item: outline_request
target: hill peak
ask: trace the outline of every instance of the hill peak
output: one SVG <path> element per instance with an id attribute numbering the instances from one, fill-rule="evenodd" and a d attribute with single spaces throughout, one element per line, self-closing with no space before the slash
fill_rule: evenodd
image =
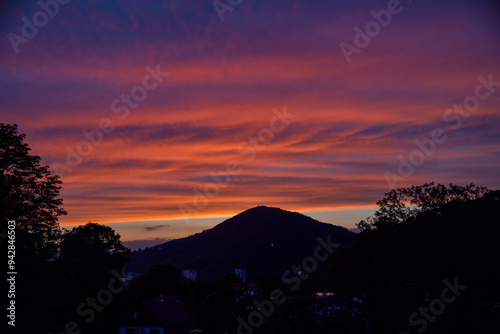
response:
<path id="1" fill-rule="evenodd" d="M 281 209 L 282 208 L 275 207 L 271 207 L 262 205 L 258 205 L 258 206 L 248 209 L 236 215 L 235 217 L 245 215 L 261 215 L 276 214 L 280 214 L 293 213 L 293 212 Z"/>
<path id="2" fill-rule="evenodd" d="M 303 224 L 323 224 L 307 216 L 300 213 L 284 210 L 280 208 L 261 205 L 246 210 L 226 220 L 214 228 L 227 228 L 230 226 L 234 228 L 241 227 L 247 225 L 248 227 L 252 226 L 256 227 L 255 225 L 268 228 L 271 225 L 294 224 L 298 223 Z"/>

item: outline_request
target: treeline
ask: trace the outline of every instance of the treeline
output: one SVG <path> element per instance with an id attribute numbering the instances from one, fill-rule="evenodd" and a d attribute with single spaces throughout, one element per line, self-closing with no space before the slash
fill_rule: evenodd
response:
<path id="1" fill-rule="evenodd" d="M 380 208 L 374 216 L 357 224 L 363 231 L 347 249 L 338 252 L 322 275 L 322 284 L 326 284 L 327 289 L 362 299 L 363 318 L 370 333 L 489 333 L 500 332 L 500 285 L 500 257 L 500 245 L 498 241 L 500 234 L 500 191 L 490 191 L 486 188 L 469 185 L 464 187 L 453 185 L 447 186 L 430 184 L 392 190 L 378 203 Z"/>

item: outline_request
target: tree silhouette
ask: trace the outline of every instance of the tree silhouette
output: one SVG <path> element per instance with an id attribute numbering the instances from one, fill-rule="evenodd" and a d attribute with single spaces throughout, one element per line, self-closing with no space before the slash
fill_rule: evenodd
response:
<path id="1" fill-rule="evenodd" d="M 67 213 L 61 206 L 63 202 L 59 195 L 62 183 L 60 176 L 51 174 L 49 167 L 40 163 L 41 158 L 30 154 L 31 149 L 25 141 L 25 134 L 19 134 L 17 125 L 0 123 L 0 213 L 2 232 L 6 233 L 7 221 L 15 221 L 16 250 L 15 269 L 20 273 L 16 278 L 16 329 L 20 332 L 58 332 L 58 328 L 64 328 L 69 319 L 73 319 L 76 305 L 89 296 L 106 287 L 111 276 L 110 269 L 122 267 L 128 260 L 129 250 L 121 244 L 120 237 L 110 227 L 94 224 L 77 227 L 63 234 L 58 223 L 58 217 Z"/>
<path id="2" fill-rule="evenodd" d="M 114 269 L 119 271 L 129 259 L 130 250 L 123 245 L 120 240 L 120 235 L 115 232 L 111 227 L 94 223 L 87 223 L 86 225 L 75 227 L 71 230 L 63 234 L 60 250 L 59 261 L 64 271 L 79 290 L 89 292 L 93 289 L 104 285 L 110 276 L 110 271 Z"/>
<path id="3" fill-rule="evenodd" d="M 109 270 L 114 268 L 123 266 L 128 260 L 131 251 L 121 243 L 120 236 L 111 227 L 90 222 L 85 225 L 75 227 L 71 230 L 66 232 L 62 237 L 61 250 L 59 257 L 61 261 L 71 261 L 80 265 L 87 264 Z"/>
<path id="4" fill-rule="evenodd" d="M 381 224 L 372 226 L 356 237 L 348 248 L 332 258 L 331 269 L 333 288 L 362 298 L 363 302 L 364 316 L 372 333 L 397 333 L 405 330 L 411 333 L 422 333 L 424 329 L 423 323 L 417 324 L 409 318 L 412 314 L 430 306 L 432 300 L 442 298 L 441 293 L 446 286 L 444 280 L 453 281 L 457 280 L 468 288 L 453 303 L 447 304 L 445 313 L 426 322 L 425 333 L 499 333 L 500 328 L 498 322 L 500 311 L 497 304 L 500 299 L 500 289 L 497 283 L 500 279 L 499 261 L 500 246 L 497 239 L 500 234 L 500 191 L 488 191 L 484 188 L 471 185 L 460 187 L 451 185 L 447 187 L 430 184 L 424 186 L 398 189 L 379 202 L 388 210 L 372 220 L 383 219 Z M 399 223 L 404 214 L 408 217 L 404 222 Z M 395 212 L 389 212 L 392 204 L 396 208 Z M 413 206 L 405 207 L 406 201 Z"/>
<path id="5" fill-rule="evenodd" d="M 50 329 L 50 324 L 56 321 L 61 314 L 55 307 L 37 307 L 39 300 L 44 300 L 46 304 L 53 305 L 58 302 L 57 292 L 59 279 L 55 271 L 54 259 L 57 255 L 61 232 L 58 225 L 58 217 L 67 213 L 62 207 L 62 199 L 58 198 L 62 183 L 59 177 L 50 173 L 48 166 L 40 164 L 40 157 L 30 154 L 31 148 L 24 142 L 25 134 L 19 134 L 17 125 L 0 123 L 0 211 L 1 225 L 4 233 L 8 221 L 12 220 L 16 222 L 15 237 L 15 270 L 20 273 L 16 279 L 17 328 L 19 332 L 42 331 Z M 30 326 L 31 322 L 37 326 Z"/>
<path id="6" fill-rule="evenodd" d="M 40 157 L 29 154 L 31 149 L 24 141 L 26 135 L 18 133 L 18 128 L 16 124 L 12 125 L 0 123 L 0 204 L 2 208 L 0 214 L 3 230 L 8 220 L 14 220 L 16 224 L 18 257 L 26 257 L 30 259 L 48 260 L 54 257 L 56 253 L 56 244 L 59 236 L 58 217 L 67 213 L 62 207 L 62 199 L 58 198 L 62 182 L 59 176 L 50 174 L 49 166 L 40 164 Z"/>
<path id="7" fill-rule="evenodd" d="M 407 221 L 414 218 L 419 214 L 426 212 L 434 212 L 444 205 L 453 201 L 459 201 L 463 202 L 479 198 L 483 196 L 490 191 L 487 187 L 477 186 L 473 184 L 462 186 L 451 184 L 447 187 L 441 184 L 436 185 L 432 182 L 419 186 L 413 186 L 405 188 L 392 189 L 390 192 L 386 193 L 384 198 L 378 201 L 377 204 L 380 208 L 376 211 L 373 217 L 369 217 L 365 220 L 360 221 L 356 226 L 364 231 L 381 228 Z"/>

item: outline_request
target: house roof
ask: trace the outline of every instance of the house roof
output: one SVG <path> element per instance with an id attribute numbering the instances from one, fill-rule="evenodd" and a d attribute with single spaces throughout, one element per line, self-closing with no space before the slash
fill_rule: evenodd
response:
<path id="1" fill-rule="evenodd" d="M 160 322 L 165 329 L 170 333 L 190 333 L 190 331 L 196 329 L 197 325 L 195 317 L 181 301 L 175 296 L 159 296 L 153 299 L 143 300 L 143 302 L 146 306 Z"/>

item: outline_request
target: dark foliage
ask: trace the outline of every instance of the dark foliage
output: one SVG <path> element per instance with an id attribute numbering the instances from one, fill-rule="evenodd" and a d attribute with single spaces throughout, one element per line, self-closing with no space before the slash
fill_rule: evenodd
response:
<path id="1" fill-rule="evenodd" d="M 6 224 L 8 220 L 16 220 L 17 240 L 17 257 L 20 263 L 28 265 L 36 261 L 48 260 L 55 257 L 59 235 L 58 224 L 58 217 L 67 213 L 61 208 L 62 199 L 58 198 L 62 183 L 58 175 L 51 175 L 48 166 L 40 164 L 41 157 L 30 155 L 31 148 L 24 141 L 26 135 L 18 133 L 17 125 L 12 125 L 0 123 L 0 208 L 0 218 L 2 222 L 2 233 L 6 233 Z"/>
<path id="2" fill-rule="evenodd" d="M 392 189 L 390 192 L 386 193 L 384 198 L 376 203 L 380 207 L 373 216 L 359 222 L 357 226 L 365 231 L 373 229 L 382 228 L 410 220 L 423 213 L 432 213 L 437 214 L 442 206 L 451 202 L 463 202 L 482 197 L 490 190 L 485 187 L 477 186 L 473 184 L 462 186 L 451 184 L 447 187 L 441 184 L 436 185 L 432 182 L 419 186 L 413 186 L 405 188 Z"/>
<path id="3" fill-rule="evenodd" d="M 467 289 L 453 303 L 446 306 L 446 311 L 427 325 L 425 333 L 491 333 L 500 331 L 498 320 L 500 316 L 500 290 L 498 284 L 500 280 L 500 258 L 500 245 L 497 240 L 500 235 L 500 191 L 492 191 L 479 198 L 443 201 L 441 206 L 434 206 L 434 210 L 425 210 L 401 223 L 367 231 L 355 239 L 349 249 L 341 253 L 333 260 L 331 273 L 333 288 L 361 297 L 365 300 L 366 315 L 370 322 L 372 333 L 384 333 L 408 330 L 415 332 L 425 326 L 410 326 L 408 317 L 421 307 L 428 308 L 430 301 L 440 297 L 440 293 L 446 286 L 444 280 L 452 282 L 456 278 L 460 284 L 467 285 Z"/>

